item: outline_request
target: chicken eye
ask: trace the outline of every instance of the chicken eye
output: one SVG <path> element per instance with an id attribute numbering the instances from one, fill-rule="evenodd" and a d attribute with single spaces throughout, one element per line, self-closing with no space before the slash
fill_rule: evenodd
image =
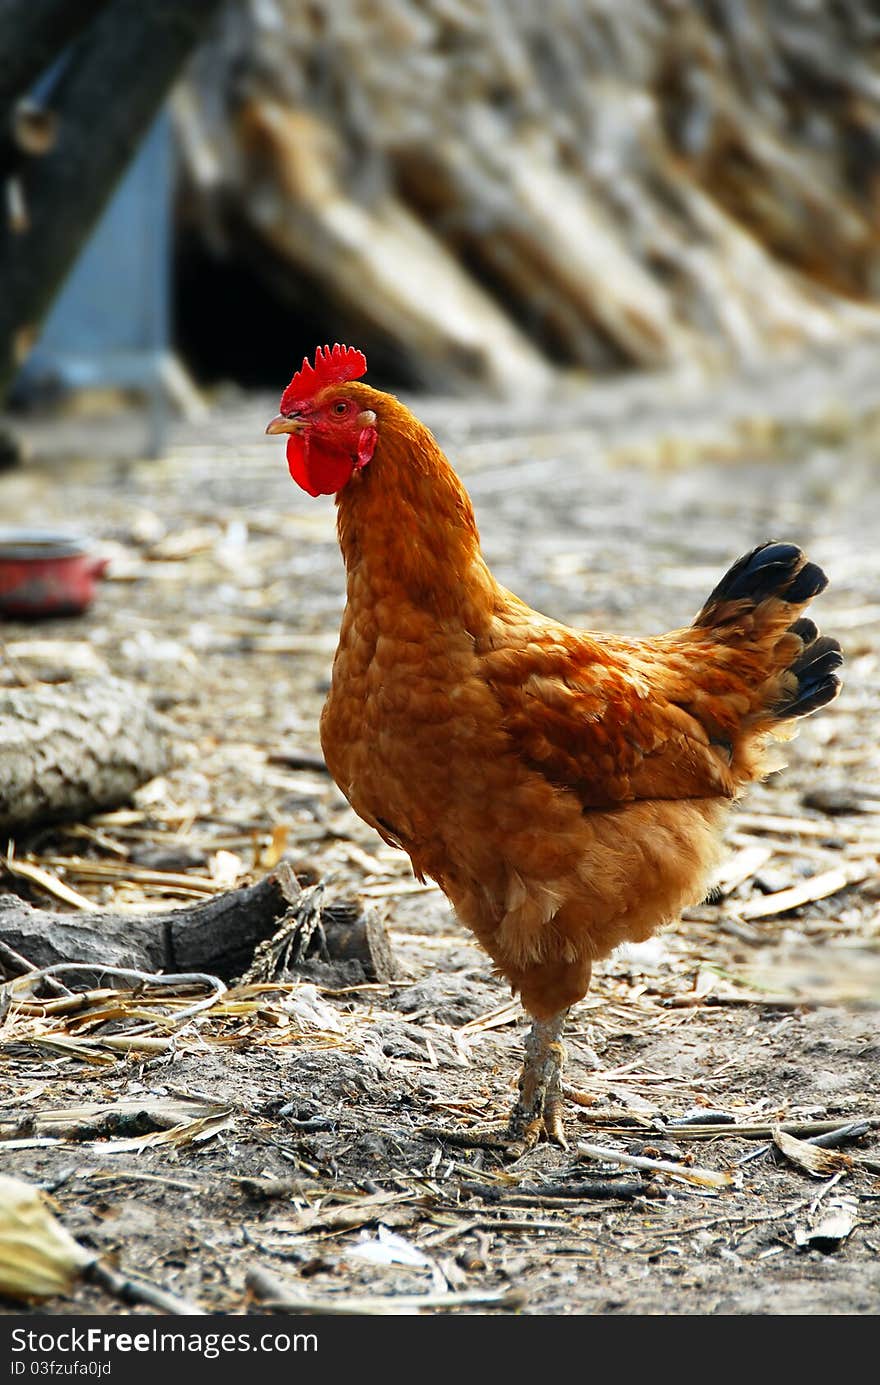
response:
<path id="1" fill-rule="evenodd" d="M 345 401 L 339 401 L 334 404 L 333 408 L 336 415 L 341 415 L 347 412 L 348 406 Z"/>

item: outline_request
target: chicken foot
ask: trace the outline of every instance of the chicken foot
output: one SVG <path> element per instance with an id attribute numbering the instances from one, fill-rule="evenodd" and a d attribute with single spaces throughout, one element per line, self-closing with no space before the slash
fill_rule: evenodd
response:
<path id="1" fill-rule="evenodd" d="M 479 1126 L 456 1132 L 425 1126 L 420 1133 L 462 1147 L 479 1147 L 505 1150 L 517 1156 L 535 1146 L 542 1137 L 564 1149 L 568 1148 L 563 1125 L 562 1073 L 566 1055 L 561 1036 L 568 1011 L 565 1010 L 547 1020 L 535 1019 L 525 1042 L 525 1056 L 519 1080 L 519 1094 L 506 1126 Z"/>

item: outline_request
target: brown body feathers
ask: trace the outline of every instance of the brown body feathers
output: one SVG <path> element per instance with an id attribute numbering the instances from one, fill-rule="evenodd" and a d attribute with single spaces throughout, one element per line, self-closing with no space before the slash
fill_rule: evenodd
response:
<path id="1" fill-rule="evenodd" d="M 372 461 L 339 492 L 339 535 L 347 571 L 347 605 L 321 730 L 326 763 L 355 810 L 386 838 L 409 852 L 416 874 L 435 879 L 534 1016 L 553 1016 L 586 994 L 592 963 L 623 940 L 641 940 L 701 897 L 717 855 L 725 809 L 749 782 L 767 772 L 766 744 L 793 720 L 835 696 L 840 649 L 800 613 L 826 581 L 793 544 L 765 544 L 734 564 L 690 627 L 640 641 L 575 630 L 535 612 L 497 583 L 482 559 L 470 499 L 429 433 L 398 400 L 354 382 L 345 395 L 376 415 L 378 439 Z"/>

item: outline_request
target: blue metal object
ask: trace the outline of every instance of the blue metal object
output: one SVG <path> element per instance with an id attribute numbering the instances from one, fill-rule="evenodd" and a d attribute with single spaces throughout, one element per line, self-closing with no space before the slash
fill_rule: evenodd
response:
<path id="1" fill-rule="evenodd" d="M 145 139 L 46 320 L 38 341 L 19 374 L 17 389 L 23 392 L 49 384 L 74 389 L 112 386 L 142 391 L 150 401 L 149 452 L 154 456 L 161 454 L 168 427 L 168 378 L 172 363 L 170 352 L 170 285 L 173 155 L 170 119 L 163 111 Z"/>

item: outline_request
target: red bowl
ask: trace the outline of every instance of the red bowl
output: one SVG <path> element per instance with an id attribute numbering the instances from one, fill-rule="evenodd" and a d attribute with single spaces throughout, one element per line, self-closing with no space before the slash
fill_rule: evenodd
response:
<path id="1" fill-rule="evenodd" d="M 95 580 L 105 573 L 109 560 L 91 555 L 85 541 L 67 535 L 21 530 L 2 530 L 0 534 L 0 614 L 12 617 L 31 618 L 55 615 L 80 614 L 88 608 L 95 596 Z"/>

